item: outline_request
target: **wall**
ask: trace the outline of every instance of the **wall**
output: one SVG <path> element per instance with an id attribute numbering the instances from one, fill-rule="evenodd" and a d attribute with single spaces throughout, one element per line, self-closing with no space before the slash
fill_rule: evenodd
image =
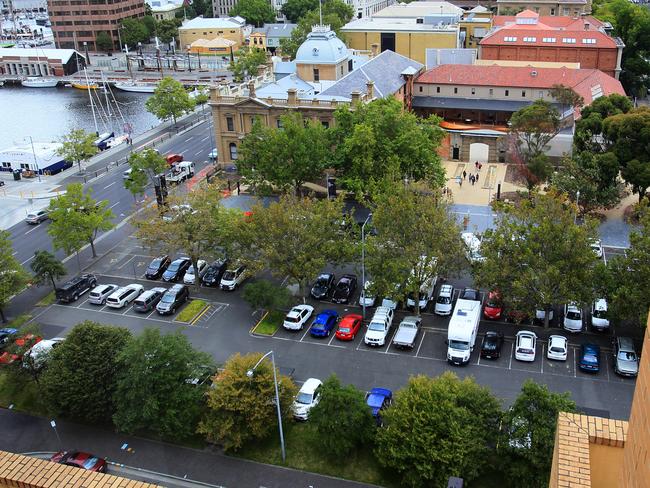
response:
<path id="1" fill-rule="evenodd" d="M 347 74 L 347 62 L 343 63 L 338 63 L 337 65 L 325 64 L 318 65 L 312 64 L 296 64 L 296 73 L 303 81 L 314 82 L 314 69 L 319 69 L 319 80 L 336 80 L 342 77 L 340 69 L 344 64 L 344 74 Z"/>
<path id="2" fill-rule="evenodd" d="M 622 465 L 624 450 L 619 447 L 615 447 L 607 445 L 590 443 L 589 448 L 589 453 L 591 476 L 591 488 L 613 488 L 617 486 L 620 473 L 619 469 L 614 469 L 614 467 L 619 467 Z"/>
<path id="3" fill-rule="evenodd" d="M 241 28 L 206 28 L 202 29 L 179 29 L 180 48 L 186 48 L 184 47 L 199 39 L 206 39 L 210 40 L 221 37 L 237 42 L 238 45 L 243 45 L 244 40 L 243 33 Z"/>
<path id="4" fill-rule="evenodd" d="M 481 99 L 525 100 L 534 101 L 539 99 L 552 100 L 547 89 L 536 89 L 517 87 L 499 87 L 479 86 L 473 87 L 465 85 L 441 85 L 425 83 L 415 83 L 415 96 L 445 97 L 458 98 Z M 440 86 L 440 92 L 436 90 Z"/>
<path id="5" fill-rule="evenodd" d="M 543 16 L 576 16 L 582 13 L 590 13 L 591 10 L 588 5 L 584 5 L 579 3 L 574 4 L 569 2 L 561 3 L 524 3 L 517 1 L 513 2 L 498 2 L 498 15 L 512 14 L 509 12 L 523 10 L 524 8 L 529 9 Z"/>

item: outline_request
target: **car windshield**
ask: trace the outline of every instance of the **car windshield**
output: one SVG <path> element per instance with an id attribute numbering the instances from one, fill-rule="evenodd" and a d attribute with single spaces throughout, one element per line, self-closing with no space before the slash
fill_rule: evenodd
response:
<path id="1" fill-rule="evenodd" d="M 592 315 L 593 315 L 594 318 L 598 318 L 605 319 L 607 314 L 605 310 L 595 310 Z"/>
<path id="2" fill-rule="evenodd" d="M 451 298 L 449 297 L 444 297 L 440 296 L 437 300 L 437 303 L 442 304 L 450 304 L 451 302 Z"/>
<path id="3" fill-rule="evenodd" d="M 189 267 L 186 273 L 189 275 L 193 275 L 194 273 L 194 269 L 192 265 L 191 267 Z"/>
<path id="4" fill-rule="evenodd" d="M 179 268 L 180 266 L 180 262 L 175 262 L 172 262 L 168 268 L 168 271 L 172 272 L 176 272 Z"/>
<path id="5" fill-rule="evenodd" d="M 590 363 L 596 363 L 597 361 L 597 357 L 594 355 L 590 353 L 585 353 L 583 357 L 583 362 Z"/>
<path id="6" fill-rule="evenodd" d="M 369 330 L 376 331 L 384 331 L 385 329 L 384 323 L 382 322 L 371 322 L 369 325 Z"/>
<path id="7" fill-rule="evenodd" d="M 570 320 L 579 320 L 581 319 L 581 315 L 580 312 L 576 311 L 568 311 L 566 315 L 566 318 Z"/>
<path id="8" fill-rule="evenodd" d="M 313 286 L 319 287 L 327 286 L 328 278 L 324 276 L 320 276 L 316 281 L 315 285 Z"/>
<path id="9" fill-rule="evenodd" d="M 449 347 L 453 349 L 460 350 L 469 350 L 470 346 L 467 342 L 461 341 L 450 340 L 449 343 Z"/>
<path id="10" fill-rule="evenodd" d="M 550 349 L 550 351 L 558 353 L 564 353 L 565 351 L 563 347 L 557 346 L 552 346 Z"/>
<path id="11" fill-rule="evenodd" d="M 159 267 L 161 263 L 162 260 L 158 258 L 159 259 L 155 259 L 151 262 L 150 267 L 154 269 Z"/>
<path id="12" fill-rule="evenodd" d="M 234 279 L 235 277 L 235 272 L 233 271 L 226 271 L 223 276 L 223 280 L 228 281 L 230 281 Z"/>
<path id="13" fill-rule="evenodd" d="M 344 333 L 348 333 L 350 332 L 350 328 L 348 327 L 341 327 L 339 328 L 340 332 Z"/>
<path id="14" fill-rule="evenodd" d="M 489 298 L 486 303 L 487 306 L 495 308 L 500 306 L 500 303 L 498 299 L 493 298 Z"/>
<path id="15" fill-rule="evenodd" d="M 632 352 L 623 351 L 619 351 L 617 358 L 621 360 L 628 361 L 636 361 L 637 359 L 636 354 Z"/>
<path id="16" fill-rule="evenodd" d="M 173 303 L 175 297 L 173 294 L 167 293 L 166 294 L 165 293 L 161 299 L 162 304 L 163 303 Z"/>
<path id="17" fill-rule="evenodd" d="M 312 394 L 307 393 L 303 392 L 299 392 L 297 396 L 296 401 L 297 403 L 304 404 L 308 405 L 312 403 Z"/>
<path id="18" fill-rule="evenodd" d="M 349 282 L 345 281 L 347 282 L 339 282 L 337 285 L 337 289 L 341 291 L 345 291 L 347 290 L 349 286 Z"/>
<path id="19" fill-rule="evenodd" d="M 488 350 L 492 350 L 496 349 L 496 339 L 491 337 L 485 339 L 483 346 L 484 349 Z"/>

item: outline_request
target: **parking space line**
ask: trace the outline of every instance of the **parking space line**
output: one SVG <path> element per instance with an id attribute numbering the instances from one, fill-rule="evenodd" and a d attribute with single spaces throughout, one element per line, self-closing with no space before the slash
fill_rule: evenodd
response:
<path id="1" fill-rule="evenodd" d="M 481 366 L 480 365 L 480 363 L 481 355 L 479 350 L 478 358 L 476 364 L 477 365 Z"/>
<path id="2" fill-rule="evenodd" d="M 307 327 L 304 334 L 303 334 L 301 338 L 298 342 L 302 342 L 303 340 L 309 332 L 310 328 L 308 327 Z"/>
<path id="3" fill-rule="evenodd" d="M 608 354 L 604 354 L 605 362 L 605 369 L 607 377 L 607 381 L 610 381 L 609 367 L 608 356 L 609 356 Z"/>
<path id="4" fill-rule="evenodd" d="M 119 266 L 117 266 L 117 269 L 122 269 L 136 257 L 136 255 L 132 255 L 129 259 Z"/>
<path id="5" fill-rule="evenodd" d="M 121 313 L 102 310 L 107 307 L 105 306 L 100 310 L 95 310 L 94 312 L 98 313 L 102 313 L 110 315 L 122 315 Z M 172 322 L 167 321 L 155 318 L 149 318 L 148 320 L 159 322 L 169 325 L 172 325 Z M 52 306 L 66 307 L 65 305 L 53 304 Z"/>
<path id="6" fill-rule="evenodd" d="M 511 350 L 509 358 L 509 362 L 508 369 L 511 370 L 512 368 L 512 360 L 514 353 L 514 343 L 511 343 Z"/>
<path id="7" fill-rule="evenodd" d="M 336 336 L 336 333 L 334 333 L 330 339 L 329 338 L 328 345 L 332 345 L 331 344 L 334 340 Z"/>
<path id="8" fill-rule="evenodd" d="M 542 343 L 542 347 L 541 362 L 541 371 L 542 375 L 544 371 L 544 365 L 545 355 L 544 353 L 545 349 L 545 345 L 546 344 Z"/>
<path id="9" fill-rule="evenodd" d="M 421 338 L 420 343 L 417 349 L 415 357 L 418 357 L 420 352 L 421 347 L 424 341 L 424 338 L 426 334 L 426 330 L 425 332 L 424 330 Z"/>

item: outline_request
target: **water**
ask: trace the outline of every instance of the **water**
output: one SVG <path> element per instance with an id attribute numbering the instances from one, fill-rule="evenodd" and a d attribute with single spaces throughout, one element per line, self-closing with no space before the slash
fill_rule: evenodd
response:
<path id="1" fill-rule="evenodd" d="M 0 150 L 16 145 L 24 145 L 26 136 L 31 136 L 35 142 L 56 142 L 71 130 L 81 128 L 91 132 L 96 132 L 87 91 L 59 86 L 55 88 L 26 88 L 19 86 L 6 85 L 0 89 Z M 158 119 L 145 110 L 145 103 L 150 94 L 123 92 L 113 88 L 113 93 L 126 122 L 132 126 L 132 135 L 140 134 L 159 124 Z M 112 118 L 112 129 L 110 123 L 106 123 L 105 117 L 97 116 L 99 132 L 114 131 L 118 135 L 124 132 L 123 122 L 120 117 Z M 103 92 L 97 90 L 93 97 L 100 96 L 101 102 L 105 105 Z M 112 110 L 116 112 L 113 104 Z"/>

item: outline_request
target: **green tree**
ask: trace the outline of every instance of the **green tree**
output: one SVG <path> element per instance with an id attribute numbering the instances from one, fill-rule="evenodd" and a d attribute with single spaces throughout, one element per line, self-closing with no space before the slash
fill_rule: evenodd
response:
<path id="1" fill-rule="evenodd" d="M 44 284 L 48 282 L 52 284 L 54 290 L 56 287 L 56 283 L 55 281 L 66 275 L 67 271 L 63 263 L 50 252 L 43 250 L 37 250 L 33 259 L 30 264 L 32 271 L 34 272 L 33 281 L 39 285 Z"/>
<path id="2" fill-rule="evenodd" d="M 105 31 L 101 31 L 97 33 L 95 43 L 98 50 L 109 52 L 109 53 L 113 51 L 113 41 L 109 34 Z"/>
<path id="3" fill-rule="evenodd" d="M 268 280 L 259 280 L 252 283 L 248 283 L 243 287 L 242 298 L 254 309 L 259 309 L 270 310 L 281 309 L 289 305 L 291 297 L 289 292 L 286 287 L 280 286 Z"/>
<path id="4" fill-rule="evenodd" d="M 582 108 L 584 105 L 584 99 L 571 88 L 560 84 L 554 84 L 549 91 L 549 95 L 554 99 L 561 104 L 563 113 L 564 112 L 570 109 Z"/>
<path id="5" fill-rule="evenodd" d="M 145 15 L 145 16 L 141 18 L 141 20 L 147 30 L 147 40 L 149 40 L 152 36 L 156 35 L 156 29 L 157 25 L 156 20 L 152 15 Z"/>
<path id="6" fill-rule="evenodd" d="M 384 427 L 377 430 L 375 454 L 380 463 L 401 476 L 403 484 L 410 486 L 444 486 L 450 476 L 462 477 L 468 482 L 478 477 L 487 460 L 489 445 L 497 436 L 500 414 L 499 403 L 487 388 L 479 386 L 472 378 L 458 379 L 456 375 L 447 372 L 436 378 L 421 376 L 411 377 L 406 387 L 396 393 L 392 406 L 384 411 L 383 417 Z"/>
<path id="7" fill-rule="evenodd" d="M 240 16 L 246 19 L 247 23 L 259 27 L 263 26 L 266 23 L 274 22 L 276 18 L 276 13 L 270 2 L 266 0 L 239 0 L 230 11 L 229 16 Z"/>
<path id="8" fill-rule="evenodd" d="M 508 478 L 515 480 L 526 480 L 527 486 L 540 488 L 548 486 L 552 460 L 558 412 L 576 412 L 576 405 L 567 392 L 562 394 L 550 392 L 546 385 L 540 385 L 528 379 L 522 386 L 521 392 L 510 409 L 505 414 L 503 424 L 503 438 L 499 445 L 501 453 L 506 457 L 502 465 L 508 474 Z"/>
<path id="9" fill-rule="evenodd" d="M 125 18 L 120 23 L 122 43 L 133 47 L 137 46 L 139 42 L 145 43 L 149 40 L 150 34 L 148 29 L 144 22 L 140 19 L 132 18 Z"/>
<path id="10" fill-rule="evenodd" d="M 238 50 L 236 59 L 230 63 L 229 69 L 233 72 L 233 77 L 236 82 L 241 82 L 250 77 L 257 75 L 258 66 L 266 63 L 266 52 L 262 49 L 246 47 L 243 47 Z"/>
<path id="11" fill-rule="evenodd" d="M 195 103 L 181 83 L 170 77 L 165 77 L 158 85 L 153 95 L 147 100 L 145 105 L 147 110 L 161 120 L 165 121 L 171 118 L 176 126 L 178 116 L 179 117 L 194 110 Z"/>
<path id="12" fill-rule="evenodd" d="M 552 304 L 564 304 L 572 301 L 584 304 L 592 302 L 595 297 L 593 286 L 597 257 L 589 247 L 596 234 L 596 221 L 589 220 L 583 225 L 576 225 L 575 220 L 576 207 L 553 192 L 543 195 L 534 195 L 532 199 L 522 201 L 518 206 L 504 207 L 498 214 L 495 227 L 486 231 L 481 244 L 481 254 L 485 257 L 484 261 L 476 264 L 473 269 L 475 281 L 481 288 L 498 289 L 510 308 L 528 313 L 543 308 L 546 312 L 545 326 L 547 328 Z"/>
<path id="13" fill-rule="evenodd" d="M 179 331 L 162 335 L 158 329 L 146 328 L 140 335 L 132 340 L 120 353 L 118 359 L 120 367 L 114 396 L 115 408 L 113 420 L 118 430 L 128 433 L 148 431 L 170 439 L 182 439 L 188 437 L 194 433 L 200 416 L 204 389 L 192 384 L 186 380 L 193 378 L 197 371 L 212 367 L 212 361 L 210 356 L 193 348 L 187 338 Z"/>
<path id="14" fill-rule="evenodd" d="M 79 251 L 84 243 L 89 243 L 91 247 L 93 258 L 96 258 L 95 241 L 99 232 L 109 230 L 114 227 L 112 220 L 114 214 L 108 206 L 109 201 L 105 200 L 98 202 L 92 198 L 92 189 L 90 188 L 84 192 L 82 183 L 73 183 L 68 186 L 65 194 L 57 196 L 50 201 L 49 208 L 49 216 L 52 222 L 48 228 L 48 233 L 52 238 L 52 242 L 55 249 L 62 249 L 68 254 Z"/>
<path id="15" fill-rule="evenodd" d="M 617 94 L 612 94 L 608 96 L 598 98 L 589 105 L 581 110 L 581 118 L 577 120 L 575 126 L 574 147 L 577 152 L 582 152 L 586 151 L 596 153 L 607 151 L 611 145 L 611 141 L 608 141 L 603 138 L 603 121 L 608 117 L 629 112 L 632 108 L 632 103 L 627 97 Z"/>
<path id="16" fill-rule="evenodd" d="M 178 28 L 181 24 L 180 23 L 180 19 L 164 19 L 156 22 L 156 32 L 158 37 L 161 42 L 165 43 L 169 43 L 178 38 Z"/>
<path id="17" fill-rule="evenodd" d="M 287 18 L 290 22 L 295 23 L 299 21 L 304 15 L 311 11 L 319 9 L 318 0 L 287 0 L 287 2 L 283 4 L 281 11 Z"/>
<path id="18" fill-rule="evenodd" d="M 154 185 L 156 176 L 164 172 L 168 169 L 168 165 L 165 159 L 156 151 L 150 148 L 139 152 L 132 153 L 129 157 L 129 163 L 131 170 L 130 177 L 124 180 L 124 186 L 132 193 L 134 197 L 139 194 L 143 194 L 148 184 Z"/>
<path id="19" fill-rule="evenodd" d="M 6 321 L 4 310 L 11 299 L 24 288 L 27 283 L 29 278 L 24 269 L 14 257 L 14 251 L 12 245 L 10 233 L 0 229 L 0 316 L 3 323 Z"/>
<path id="20" fill-rule="evenodd" d="M 323 172 L 330 162 L 331 151 L 328 142 L 327 131 L 319 121 L 305 121 L 299 112 L 291 112 L 280 117 L 281 129 L 264 126 L 259 120 L 255 121 L 251 131 L 243 140 L 240 147 L 240 156 L 237 162 L 238 170 L 257 192 L 268 193 L 272 188 L 286 191 L 292 189 L 296 194 L 300 194 L 303 183 L 323 176 Z"/>
<path id="21" fill-rule="evenodd" d="M 259 352 L 242 356 L 238 353 L 229 358 L 224 367 L 213 379 L 213 384 L 207 393 L 207 411 L 199 425 L 198 432 L 204 434 L 209 441 L 222 445 L 226 451 L 235 451 L 241 448 L 246 442 L 263 439 L 278 429 L 273 372 L 271 361 L 262 361 L 257 367 L 250 378 L 248 374 L 262 356 Z M 276 371 L 281 411 L 284 421 L 289 420 L 293 399 L 297 390 L 291 379 Z"/>
<path id="22" fill-rule="evenodd" d="M 73 129 L 61 139 L 62 146 L 57 150 L 57 154 L 62 157 L 67 161 L 77 164 L 81 173 L 81 163 L 98 153 L 98 149 L 94 142 L 96 138 L 96 134 L 88 133 L 82 129 Z"/>
<path id="23" fill-rule="evenodd" d="M 130 333 L 127 329 L 87 321 L 76 325 L 67 336 L 65 341 L 51 351 L 48 360 L 48 366 L 41 379 L 42 390 L 46 404 L 53 414 L 88 423 L 104 423 L 110 421 L 114 410 L 114 397 L 117 376 L 120 367 L 116 358 L 131 339 Z"/>
<path id="24" fill-rule="evenodd" d="M 433 116 L 425 120 L 420 119 L 410 112 L 404 111 L 402 103 L 393 97 L 388 97 L 357 106 L 353 111 L 350 107 L 339 108 L 335 113 L 336 124 L 330 131 L 332 144 L 335 146 L 334 161 L 340 173 L 340 179 L 345 187 L 360 196 L 369 194 L 374 190 L 377 184 L 385 180 L 387 176 L 400 179 L 407 178 L 411 181 L 426 181 L 434 188 L 443 186 L 446 179 L 437 150 L 443 138 L 443 132 L 439 125 L 440 118 Z"/>
<path id="25" fill-rule="evenodd" d="M 345 456 L 372 439 L 376 428 L 375 421 L 365 401 L 364 393 L 352 385 L 343 386 L 336 375 L 331 375 L 322 385 L 320 402 L 309 411 L 309 425 L 315 429 L 318 435 L 314 437 L 315 447 L 320 451 L 335 457 Z"/>

